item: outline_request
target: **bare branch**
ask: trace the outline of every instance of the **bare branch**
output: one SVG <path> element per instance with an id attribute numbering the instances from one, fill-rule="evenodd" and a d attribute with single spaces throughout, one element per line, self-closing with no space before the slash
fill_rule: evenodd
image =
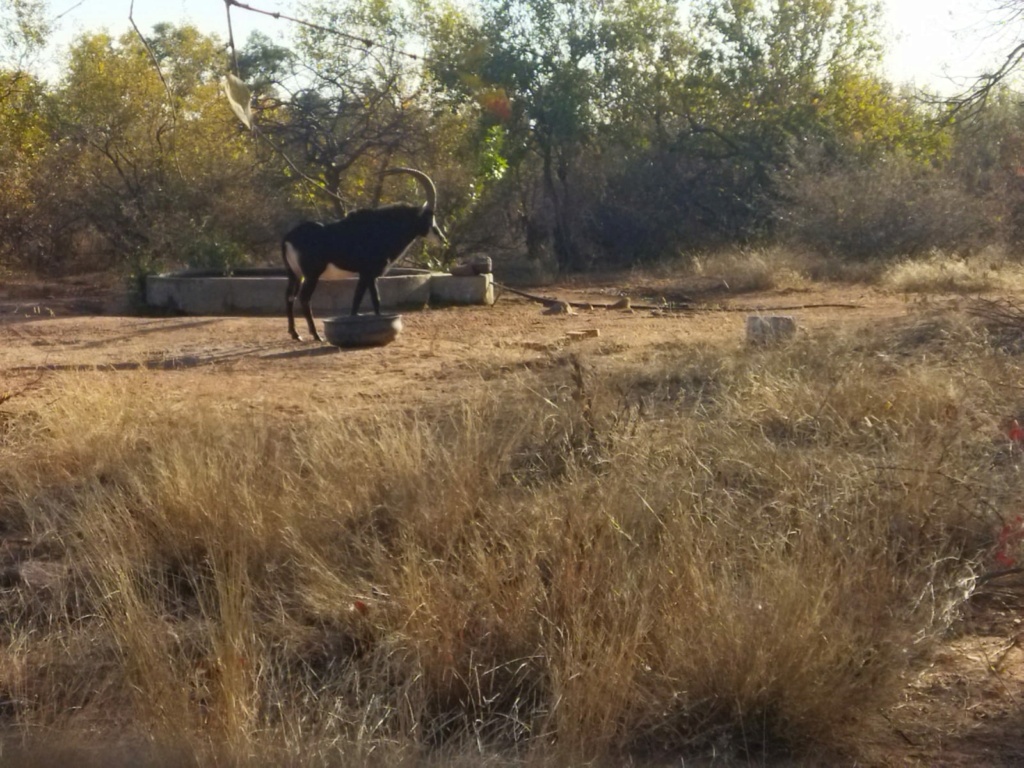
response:
<path id="1" fill-rule="evenodd" d="M 134 8 L 134 0 L 131 0 L 129 12 L 129 20 L 136 34 L 149 55 L 158 76 L 164 88 L 171 111 L 173 128 L 177 130 L 177 111 L 172 90 L 164 76 L 158 60 L 148 41 L 142 33 L 135 21 L 133 16 Z M 184 180 L 185 176 L 181 168 L 177 154 L 172 145 L 170 154 L 180 178 Z"/>
<path id="2" fill-rule="evenodd" d="M 1015 46 L 996 70 L 979 76 L 970 88 L 958 95 L 948 99 L 946 103 L 950 106 L 949 119 L 958 119 L 968 117 L 975 114 L 982 109 L 999 86 L 1024 63 L 1024 41 Z"/>
<path id="3" fill-rule="evenodd" d="M 268 16 L 278 20 L 283 19 L 319 31 L 356 43 L 364 48 L 369 49 L 381 43 L 370 38 L 355 35 L 330 27 L 318 24 L 287 15 L 280 12 L 272 12 L 260 9 L 238 0 L 223 0 L 228 7 L 233 6 L 256 13 Z M 394 53 L 413 60 L 429 62 L 428 58 L 421 55 L 395 49 Z"/>

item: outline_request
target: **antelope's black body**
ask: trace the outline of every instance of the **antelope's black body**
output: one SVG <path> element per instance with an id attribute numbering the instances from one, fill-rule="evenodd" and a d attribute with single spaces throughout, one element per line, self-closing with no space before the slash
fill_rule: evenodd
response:
<path id="1" fill-rule="evenodd" d="M 320 340 L 311 312 L 310 301 L 318 282 L 330 266 L 359 275 L 351 315 L 356 315 L 364 295 L 369 290 L 375 314 L 380 314 L 380 300 L 376 282 L 391 263 L 397 260 L 418 237 L 433 239 L 443 243 L 445 239 L 435 220 L 436 189 L 427 175 L 414 169 L 396 168 L 386 172 L 411 174 L 422 183 L 427 193 L 427 203 L 423 205 L 396 204 L 379 208 L 356 210 L 339 221 L 328 224 L 305 222 L 292 229 L 282 240 L 282 255 L 288 274 L 286 301 L 289 333 L 295 339 L 301 339 L 294 326 L 294 298 L 299 297 L 309 330 L 314 339 Z"/>

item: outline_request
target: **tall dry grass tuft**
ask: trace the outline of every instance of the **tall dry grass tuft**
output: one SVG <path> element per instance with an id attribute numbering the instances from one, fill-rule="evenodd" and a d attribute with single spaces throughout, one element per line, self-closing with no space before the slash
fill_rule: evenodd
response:
<path id="1" fill-rule="evenodd" d="M 362 418 L 329 406 L 287 422 L 222 403 L 182 407 L 148 396 L 149 372 L 69 376 L 7 429 L 0 458 L 0 514 L 7 533 L 46 545 L 30 557 L 66 569 L 44 590 L 21 585 L 3 595 L 5 652 L 0 669 L 0 714 L 12 733 L 90 734 L 114 755 L 269 764 L 419 764 L 433 760 L 543 765 L 707 754 L 822 754 L 855 748 L 878 711 L 894 701 L 901 679 L 952 621 L 972 577 L 990 556 L 993 530 L 1016 501 L 1012 480 L 1021 456 L 999 433 L 1001 418 L 1018 407 L 1011 390 L 997 385 L 1019 375 L 1018 360 L 993 351 L 982 331 L 956 318 L 929 318 L 884 331 L 802 339 L 786 347 L 724 351 L 684 347 L 637 371 L 608 358 L 552 358 L 552 365 L 492 383 L 488 392 L 445 410 L 385 410 Z"/>
<path id="2" fill-rule="evenodd" d="M 945 293 L 964 294 L 1014 290 L 1024 278 L 1024 271 L 1018 259 L 1009 257 L 1005 252 L 995 249 L 988 249 L 971 257 L 961 257 L 935 250 L 920 258 L 900 260 L 888 266 L 881 275 L 881 285 L 907 293 Z"/>

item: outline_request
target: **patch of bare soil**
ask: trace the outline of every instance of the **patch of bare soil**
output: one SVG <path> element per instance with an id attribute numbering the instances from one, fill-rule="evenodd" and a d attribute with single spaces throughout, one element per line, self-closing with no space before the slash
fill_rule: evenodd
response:
<path id="1" fill-rule="evenodd" d="M 78 370 L 97 377 L 135 368 L 153 371 L 152 381 L 169 397 L 220 397 L 227 388 L 239 405 L 288 410 L 327 403 L 340 407 L 354 407 L 383 400 L 409 403 L 444 398 L 521 367 L 536 365 L 568 347 L 607 358 L 609 363 L 634 366 L 652 360 L 664 349 L 681 344 L 742 344 L 745 308 L 813 307 L 791 311 L 806 330 L 834 323 L 839 312 L 849 323 L 871 323 L 878 315 L 901 316 L 907 308 L 900 298 L 826 288 L 805 294 L 771 294 L 721 300 L 720 311 L 684 311 L 670 308 L 690 293 L 664 280 L 626 286 L 617 282 L 536 291 L 574 305 L 568 313 L 553 313 L 544 305 L 504 291 L 494 306 L 431 309 L 403 315 L 404 331 L 388 347 L 342 351 L 328 345 L 291 342 L 283 317 L 156 317 L 129 314 L 121 292 L 108 285 L 97 285 L 90 294 L 87 279 L 51 283 L 9 282 L 0 287 L 0 331 L 6 340 L 0 349 L 0 368 L 9 388 L 38 377 L 41 371 Z M 621 304 L 628 295 L 634 308 L 603 309 L 598 307 Z M 841 303 L 857 304 L 856 310 L 812 305 Z"/>
<path id="2" fill-rule="evenodd" d="M 930 659 L 929 665 L 908 680 L 900 703 L 884 715 L 890 728 L 890 738 L 867 749 L 875 758 L 871 764 L 889 766 L 1024 766 L 1024 579 L 1014 573 L 1011 579 L 979 589 L 969 605 L 970 614 L 955 637 Z"/>
<path id="3" fill-rule="evenodd" d="M 821 287 L 735 296 L 668 279 L 632 278 L 540 289 L 533 292 L 568 303 L 570 312 L 551 312 L 547 306 L 505 290 L 494 306 L 431 309 L 403 314 L 404 330 L 395 342 L 381 348 L 342 350 L 319 343 L 295 343 L 288 338 L 284 316 L 275 317 L 159 317 L 128 314 L 123 291 L 99 277 L 44 284 L 7 279 L 0 288 L 0 394 L 45 391 L 47 378 L 53 371 L 78 371 L 85 377 L 109 377 L 136 370 L 162 397 L 188 404 L 205 398 L 222 403 L 230 391 L 234 406 L 281 417 L 328 408 L 364 410 L 379 404 L 444 404 L 524 368 L 544 365 L 566 350 L 578 350 L 609 366 L 644 366 L 678 346 L 743 346 L 745 316 L 761 310 L 793 314 L 802 333 L 839 325 L 848 332 L 907 317 L 916 309 L 902 297 L 863 287 Z M 863 747 L 873 766 L 1024 766 L 1024 605 L 1005 598 L 1024 595 L 1024 581 L 990 586 L 992 601 L 977 600 L 978 613 L 927 667 L 907 682 L 903 699 L 891 712 L 881 713 L 888 737 Z M 0 580 L 44 583 L 50 577 L 31 542 L 0 540 Z M 691 310 L 672 309 L 692 299 L 704 299 Z M 630 308 L 584 308 L 622 304 L 628 296 Z"/>

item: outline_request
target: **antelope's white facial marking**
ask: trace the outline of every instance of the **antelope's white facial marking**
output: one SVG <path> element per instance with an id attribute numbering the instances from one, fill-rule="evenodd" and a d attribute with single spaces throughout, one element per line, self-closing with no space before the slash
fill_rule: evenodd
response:
<path id="1" fill-rule="evenodd" d="M 285 259 L 288 266 L 292 273 L 301 279 L 303 276 L 299 260 L 299 254 L 291 242 L 286 243 L 285 252 Z"/>

